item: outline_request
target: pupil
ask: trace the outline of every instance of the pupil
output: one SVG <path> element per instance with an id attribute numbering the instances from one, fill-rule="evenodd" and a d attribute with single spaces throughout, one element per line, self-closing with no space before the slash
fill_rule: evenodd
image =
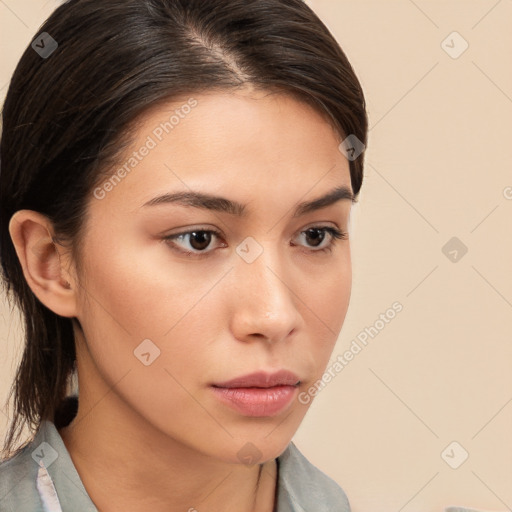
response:
<path id="1" fill-rule="evenodd" d="M 316 244 L 312 244 L 310 245 L 316 246 L 321 244 L 325 235 L 325 233 L 320 230 L 314 228 L 310 228 L 307 232 L 308 236 L 311 236 L 312 233 L 320 236 L 312 236 L 319 242 Z"/>
<path id="2" fill-rule="evenodd" d="M 191 245 L 194 249 L 199 250 L 206 248 L 210 244 L 211 234 L 206 232 L 207 231 L 198 231 L 200 232 L 195 232 L 191 233 Z M 198 241 L 199 243 L 199 248 L 194 242 L 194 240 Z"/>

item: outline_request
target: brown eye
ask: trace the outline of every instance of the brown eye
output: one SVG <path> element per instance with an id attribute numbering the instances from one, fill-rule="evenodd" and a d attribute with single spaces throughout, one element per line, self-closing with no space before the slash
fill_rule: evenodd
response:
<path id="1" fill-rule="evenodd" d="M 191 256 L 198 256 L 196 257 L 206 256 L 214 250 L 207 250 L 212 244 L 213 239 L 216 238 L 221 239 L 221 234 L 215 230 L 198 229 L 170 235 L 163 238 L 173 250 Z"/>
<path id="2" fill-rule="evenodd" d="M 208 247 L 211 241 L 212 237 L 210 232 L 204 231 L 195 231 L 190 233 L 190 244 L 193 249 L 201 251 Z"/>
<path id="3" fill-rule="evenodd" d="M 311 246 L 315 247 L 321 244 L 325 237 L 325 232 L 320 229 L 316 228 L 311 228 L 305 231 L 305 232 L 307 239 L 308 237 L 308 242 L 311 241 L 310 244 Z"/>
<path id="4" fill-rule="evenodd" d="M 338 239 L 344 239 L 348 238 L 346 233 L 341 231 L 336 228 L 329 226 L 325 226 L 312 227 L 300 232 L 299 236 L 302 236 L 306 241 L 306 246 L 311 248 L 311 252 L 317 252 L 319 253 L 332 251 L 335 244 Z M 329 234 L 328 243 L 324 244 L 326 232 Z M 317 248 L 319 249 L 312 249 Z"/>

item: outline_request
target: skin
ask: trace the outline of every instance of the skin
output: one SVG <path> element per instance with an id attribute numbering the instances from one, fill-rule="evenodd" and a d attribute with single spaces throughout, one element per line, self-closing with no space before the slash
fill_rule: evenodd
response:
<path id="1" fill-rule="evenodd" d="M 295 204 L 322 196 L 339 185 L 351 189 L 349 162 L 337 147 L 342 140 L 321 113 L 289 96 L 245 89 L 235 92 L 194 94 L 198 105 L 119 183 L 101 199 L 90 197 L 85 234 L 84 272 L 80 275 L 68 249 L 51 242 L 52 224 L 39 213 L 23 209 L 14 215 L 9 228 L 28 283 L 41 302 L 58 315 L 74 318 L 80 395 L 79 412 L 72 423 L 59 431 L 88 493 L 100 512 L 125 511 L 229 511 L 272 511 L 276 481 L 276 459 L 286 448 L 309 407 L 295 398 L 284 410 L 272 417 L 249 417 L 232 410 L 215 397 L 209 385 L 257 371 L 292 370 L 301 380 L 297 393 L 305 391 L 321 377 L 332 352 L 348 308 L 351 289 L 351 263 L 349 239 L 332 240 L 326 231 L 324 242 L 300 233 L 311 227 L 335 227 L 348 233 L 351 201 L 346 199 L 296 218 L 290 215 Z M 142 207 L 145 202 L 163 193 L 192 190 L 219 195 L 246 204 L 247 217 L 173 204 Z M 158 124 L 169 119 L 169 112 L 181 106 L 188 98 L 148 111 L 141 120 L 130 154 L 141 147 Z M 223 236 L 202 244 L 189 235 L 173 244 L 162 237 L 195 229 L 217 229 Z M 160 355 L 147 367 L 133 353 L 144 339 L 150 339 L 160 350 Z M 250 235 L 264 250 L 252 263 L 245 262 L 235 250 Z M 262 454 L 255 464 L 245 465 L 236 454 L 250 441 Z M 200 252 L 208 253 L 201 259 L 178 253 L 178 248 Z M 332 244 L 332 252 L 319 252 L 319 248 Z"/>

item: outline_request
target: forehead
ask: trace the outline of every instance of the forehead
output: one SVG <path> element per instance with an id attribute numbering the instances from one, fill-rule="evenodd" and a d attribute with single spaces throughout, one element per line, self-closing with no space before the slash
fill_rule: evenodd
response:
<path id="1" fill-rule="evenodd" d="M 112 183 L 104 198 L 113 204 L 120 201 L 132 209 L 137 208 L 159 193 L 208 187 L 209 192 L 231 192 L 251 200 L 263 196 L 285 198 L 298 193 L 303 196 L 310 190 L 312 196 L 336 186 L 351 188 L 348 160 L 338 149 L 341 138 L 323 114 L 292 96 L 264 91 L 238 91 L 234 92 L 211 92 L 182 97 L 151 107 L 133 126 L 132 143 L 117 164 L 106 173 L 104 182 Z"/>

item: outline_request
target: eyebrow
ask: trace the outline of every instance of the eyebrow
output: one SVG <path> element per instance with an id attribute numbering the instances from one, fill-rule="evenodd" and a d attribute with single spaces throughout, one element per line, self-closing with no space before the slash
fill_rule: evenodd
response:
<path id="1" fill-rule="evenodd" d="M 185 192 L 167 193 L 156 197 L 146 202 L 142 207 L 146 207 L 167 204 L 177 204 L 185 206 L 215 211 L 225 213 L 242 217 L 247 216 L 248 213 L 245 205 L 233 200 L 222 197 L 200 192 L 190 191 L 192 192 Z M 355 201 L 355 197 L 351 189 L 345 186 L 338 186 L 322 196 L 312 200 L 299 203 L 293 210 L 293 217 L 298 217 L 317 210 L 325 208 L 342 200 L 350 200 L 353 204 Z"/>

